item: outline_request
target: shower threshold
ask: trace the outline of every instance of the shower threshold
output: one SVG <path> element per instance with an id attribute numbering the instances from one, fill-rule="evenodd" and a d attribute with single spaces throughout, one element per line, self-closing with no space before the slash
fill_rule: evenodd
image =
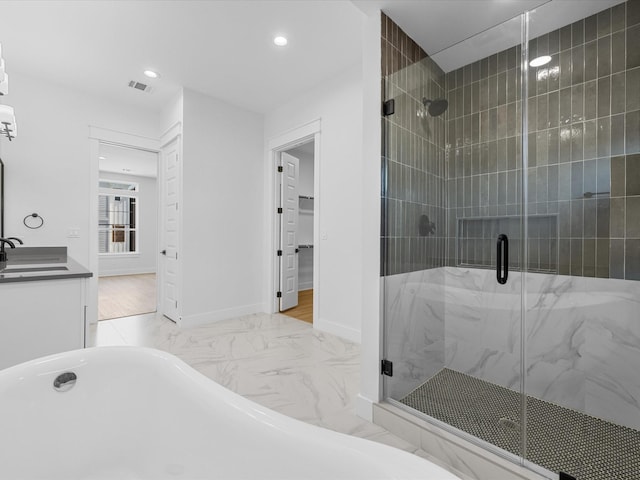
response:
<path id="1" fill-rule="evenodd" d="M 581 480 L 637 480 L 640 469 L 640 431 L 618 425 L 532 397 L 527 395 L 526 459 L 551 471 L 567 473 Z M 522 456 L 520 414 L 522 403 L 521 395 L 517 392 L 450 369 L 445 368 L 402 399 L 401 403 L 514 454 Z"/>

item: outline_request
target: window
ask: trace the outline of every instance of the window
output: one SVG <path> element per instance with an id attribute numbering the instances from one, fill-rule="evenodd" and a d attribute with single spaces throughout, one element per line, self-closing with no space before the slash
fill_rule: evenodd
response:
<path id="1" fill-rule="evenodd" d="M 138 252 L 137 230 L 138 226 L 138 185 L 133 183 L 100 180 L 100 190 L 98 206 L 98 216 L 99 224 L 98 228 L 99 254 L 126 254 Z"/>

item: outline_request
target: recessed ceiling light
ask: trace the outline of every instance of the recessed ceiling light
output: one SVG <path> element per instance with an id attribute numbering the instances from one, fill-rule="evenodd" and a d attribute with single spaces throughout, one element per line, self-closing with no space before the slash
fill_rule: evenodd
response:
<path id="1" fill-rule="evenodd" d="M 286 37 L 282 36 L 276 36 L 273 41 L 276 46 L 278 46 L 282 47 L 287 45 L 288 41 Z"/>
<path id="2" fill-rule="evenodd" d="M 552 58 L 551 56 L 545 55 L 532 59 L 534 60 L 531 60 L 529 65 L 532 67 L 538 67 L 546 64 L 550 62 Z"/>
<path id="3" fill-rule="evenodd" d="M 99 156 L 99 158 L 98 156 L 99 160 L 104 160 L 107 158 L 103 156 Z"/>
<path id="4" fill-rule="evenodd" d="M 159 78 L 160 75 L 156 72 L 151 70 L 146 70 L 142 73 L 144 73 L 144 75 L 150 78 Z"/>

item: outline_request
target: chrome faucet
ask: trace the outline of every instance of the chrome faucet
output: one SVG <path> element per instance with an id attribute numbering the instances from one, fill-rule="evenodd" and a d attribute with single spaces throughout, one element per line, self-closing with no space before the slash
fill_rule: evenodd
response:
<path id="1" fill-rule="evenodd" d="M 10 240 L 19 243 L 21 245 L 25 244 L 24 243 L 20 238 L 16 237 L 7 237 L 7 240 Z"/>
<path id="2" fill-rule="evenodd" d="M 7 257 L 5 249 L 5 244 L 10 245 L 8 246 L 15 249 L 15 245 L 11 240 L 3 238 L 0 238 L 0 262 L 5 262 L 7 261 Z"/>

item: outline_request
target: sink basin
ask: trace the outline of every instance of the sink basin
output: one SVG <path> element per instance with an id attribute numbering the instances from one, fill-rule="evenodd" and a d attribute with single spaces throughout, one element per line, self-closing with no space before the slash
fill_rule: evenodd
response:
<path id="1" fill-rule="evenodd" d="M 9 267 L 4 269 L 0 271 L 0 273 L 6 274 L 11 273 L 31 273 L 53 271 L 66 271 L 69 269 L 65 266 L 56 266 L 44 267 Z"/>

